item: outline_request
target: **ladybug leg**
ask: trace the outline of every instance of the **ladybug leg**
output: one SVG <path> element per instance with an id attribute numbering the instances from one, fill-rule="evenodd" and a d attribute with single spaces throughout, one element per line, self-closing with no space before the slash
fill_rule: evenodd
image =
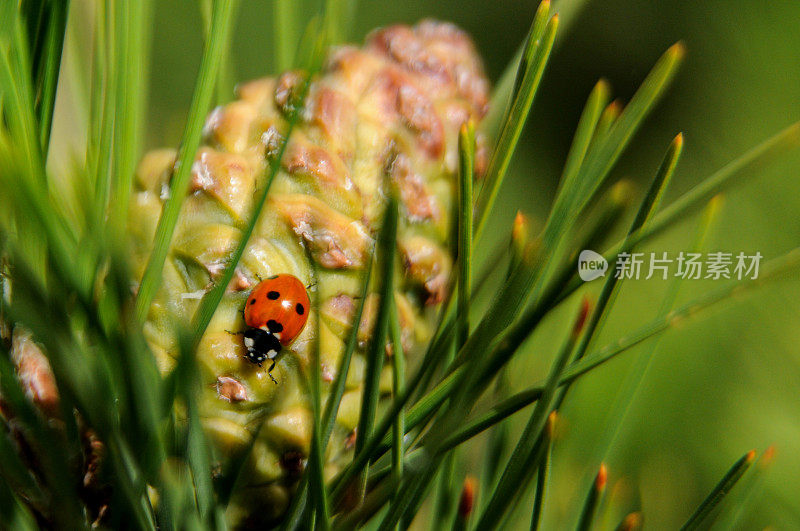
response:
<path id="1" fill-rule="evenodd" d="M 227 330 L 225 330 L 228 334 L 236 336 L 240 335 L 244 335 L 244 333 L 243 331 L 235 332 L 225 329 Z"/>
<path id="2" fill-rule="evenodd" d="M 271 372 L 274 368 L 276 364 L 276 361 L 273 359 L 271 364 L 267 371 L 270 378 L 272 379 L 273 383 L 277 385 L 278 382 L 276 380 L 272 375 Z"/>

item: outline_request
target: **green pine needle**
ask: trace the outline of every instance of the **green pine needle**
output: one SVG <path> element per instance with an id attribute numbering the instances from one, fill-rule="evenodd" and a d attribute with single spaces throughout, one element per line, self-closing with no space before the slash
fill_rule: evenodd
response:
<path id="1" fill-rule="evenodd" d="M 310 382 L 313 425 L 312 440 L 308 471 L 308 478 L 310 494 L 315 506 L 315 524 L 324 531 L 330 529 L 330 515 L 324 476 L 324 451 L 327 441 L 323 441 L 324 431 L 322 420 L 320 351 L 320 341 L 316 341 L 312 349 Z M 313 305 L 315 314 L 319 316 L 319 292 L 314 295 Z M 312 283 L 316 285 L 318 281 L 317 267 L 313 267 Z M 316 319 L 316 337 L 320 338 L 319 327 L 320 319 Z"/>
<path id="2" fill-rule="evenodd" d="M 311 81 L 310 73 L 303 82 L 298 95 L 299 103 L 288 120 L 288 127 L 275 156 L 267 165 L 267 179 L 254 204 L 254 208 L 248 223 L 222 274 L 211 289 L 203 296 L 193 321 L 193 343 L 196 348 L 202 338 L 234 275 L 239 262 L 244 254 L 266 203 L 271 186 L 280 169 L 283 158 L 295 127 L 299 121 Z"/>
<path id="3" fill-rule="evenodd" d="M 532 512 L 530 530 L 534 531 L 538 530 L 541 524 L 544 500 L 549 472 L 552 448 L 552 441 L 553 433 L 557 419 L 557 415 L 554 411 L 550 416 L 550 426 L 548 430 L 549 436 L 547 447 L 544 456 L 540 462 L 537 470 L 536 487 Z"/>
<path id="4" fill-rule="evenodd" d="M 592 483 L 583 506 L 578 524 L 576 529 L 579 531 L 590 531 L 598 504 L 606 486 L 607 478 L 607 471 L 605 465 L 601 465 L 599 470 Z"/>
<path id="5" fill-rule="evenodd" d="M 537 452 L 537 441 L 544 432 L 550 412 L 551 404 L 556 392 L 560 378 L 571 356 L 574 345 L 578 338 L 589 312 L 589 305 L 584 301 L 580 308 L 571 332 L 552 366 L 542 394 L 519 440 L 510 457 L 503 473 L 476 525 L 477 530 L 488 529 L 504 515 L 515 493 L 522 489 L 534 471 L 523 465 L 533 459 Z"/>
<path id="6" fill-rule="evenodd" d="M 753 449 L 744 455 L 735 463 L 731 467 L 689 518 L 685 524 L 681 527 L 681 531 L 687 531 L 698 529 L 709 516 L 713 510 L 717 507 L 730 492 L 755 460 L 756 454 Z"/>
<path id="7" fill-rule="evenodd" d="M 521 134 L 551 52 L 558 24 L 558 15 L 554 15 L 545 25 L 549 12 L 549 1 L 545 0 L 540 5 L 532 24 L 515 83 L 518 88 L 512 93 L 512 103 L 504 120 L 499 139 L 491 157 L 483 186 L 477 198 L 477 224 L 474 238 L 480 239 L 500 188 L 507 172 L 513 153 Z"/>
<path id="8" fill-rule="evenodd" d="M 469 122 L 462 127 L 459 138 L 460 152 L 459 181 L 459 193 L 458 258 L 459 272 L 457 318 L 457 344 L 459 348 L 465 343 L 469 334 L 469 316 L 470 300 L 472 292 L 472 254 L 473 232 L 473 194 L 475 143 L 475 131 L 473 122 Z"/>
<path id="9" fill-rule="evenodd" d="M 234 2 L 228 0 L 216 0 L 214 4 L 209 37 L 204 51 L 196 86 L 183 137 L 175 173 L 171 178 L 170 194 L 158 223 L 153 250 L 140 284 L 136 304 L 136 315 L 140 321 L 144 321 L 149 311 L 151 303 L 160 285 L 164 265 L 180 212 L 182 203 L 188 189 L 192 165 L 201 140 L 202 128 L 211 103 L 215 86 L 214 82 L 219 71 L 223 49 L 228 39 L 233 23 Z"/>
<path id="10" fill-rule="evenodd" d="M 390 308 L 393 303 L 394 276 L 398 214 L 397 198 L 392 193 L 387 204 L 378 243 L 378 265 L 380 272 L 379 306 L 374 330 L 368 350 L 361 409 L 358 426 L 358 435 L 355 446 L 355 457 L 364 452 L 365 443 L 372 433 L 379 397 L 379 383 L 389 326 Z M 365 469 L 356 484 L 357 499 L 362 500 L 366 491 L 368 475 Z"/>
<path id="11" fill-rule="evenodd" d="M 663 160 L 628 231 L 628 237 L 637 231 L 649 221 L 658 207 L 676 169 L 683 147 L 683 136 L 678 134 L 668 148 Z M 579 360 L 584 356 L 592 341 L 601 328 L 604 320 L 612 309 L 619 290 L 620 280 L 616 275 L 609 274 L 605 280 L 593 312 L 586 327 L 586 331 L 576 349 L 575 359 Z M 556 409 L 560 409 L 566 395 L 567 390 L 565 386 L 556 400 Z M 624 252 L 629 252 L 634 249 L 626 242 L 623 246 Z"/>
<path id="12" fill-rule="evenodd" d="M 402 333 L 396 305 L 393 300 L 390 310 L 390 334 L 392 347 L 393 375 L 393 395 L 397 396 L 404 392 L 405 386 L 405 355 L 402 345 Z M 393 425 L 392 436 L 392 474 L 398 479 L 402 478 L 405 454 L 405 411 L 401 410 L 396 417 Z"/>

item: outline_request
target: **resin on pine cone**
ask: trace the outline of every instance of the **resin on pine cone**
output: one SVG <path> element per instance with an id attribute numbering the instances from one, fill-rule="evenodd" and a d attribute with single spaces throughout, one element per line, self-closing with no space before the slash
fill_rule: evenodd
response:
<path id="1" fill-rule="evenodd" d="M 363 48 L 344 46 L 332 50 L 322 71 L 312 79 L 298 126 L 292 133 L 264 209 L 232 281 L 200 345 L 197 355 L 204 374 L 203 423 L 215 444 L 214 458 L 221 463 L 249 443 L 257 426 L 263 423 L 242 483 L 248 493 L 238 498 L 236 520 L 247 519 L 257 507 L 258 518 L 268 521 L 279 518 L 304 467 L 310 444 L 312 425 L 307 382 L 312 341 L 319 340 L 324 401 L 350 331 L 364 272 L 381 220 L 388 186 L 395 186 L 401 202 L 395 293 L 404 349 L 411 364 L 430 338 L 433 323 L 449 288 L 453 257 L 453 213 L 457 182 L 458 130 L 468 119 L 479 121 L 487 111 L 488 85 L 472 43 L 462 31 L 449 24 L 427 21 L 413 27 L 395 26 L 372 32 Z M 300 72 L 287 72 L 277 77 L 248 82 L 237 89 L 238 100 L 214 110 L 206 121 L 205 142 L 194 160 L 190 193 L 185 201 L 164 272 L 164 280 L 144 326 L 164 372 L 172 367 L 176 353 L 173 322 L 190 320 L 200 299 L 221 274 L 250 217 L 258 192 L 265 184 L 267 167 L 286 136 L 292 95 L 305 76 Z M 278 274 L 293 274 L 306 285 L 313 284 L 311 259 L 317 263 L 318 281 L 309 291 L 319 302 L 319 315 L 312 311 L 304 331 L 279 356 L 271 378 L 266 369 L 247 361 L 241 336 L 230 333 L 243 330 L 242 310 L 246 298 L 259 279 Z M 143 272 L 163 203 L 167 197 L 176 151 L 163 150 L 147 153 L 140 165 L 131 213 L 133 261 L 137 275 Z M 352 444 L 359 414 L 366 348 L 377 309 L 377 294 L 369 294 L 336 425 L 325 456 L 328 478 L 352 457 Z M 380 391 L 391 392 L 391 364 L 385 364 Z M 478 136 L 478 174 L 485 164 L 485 145 Z"/>

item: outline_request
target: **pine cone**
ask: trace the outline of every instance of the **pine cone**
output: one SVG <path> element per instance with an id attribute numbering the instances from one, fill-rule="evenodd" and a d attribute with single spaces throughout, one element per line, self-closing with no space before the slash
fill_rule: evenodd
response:
<path id="1" fill-rule="evenodd" d="M 332 50 L 321 73 L 313 77 L 298 126 L 293 130 L 262 214 L 235 275 L 199 347 L 205 390 L 202 402 L 202 421 L 214 444 L 215 459 L 221 463 L 246 446 L 263 420 L 243 483 L 246 494 L 238 496 L 234 519 L 251 523 L 277 520 L 283 512 L 308 456 L 312 427 L 307 381 L 312 342 L 319 340 L 324 394 L 334 378 L 350 329 L 364 271 L 380 224 L 389 186 L 396 186 L 402 207 L 398 233 L 399 273 L 394 287 L 406 356 L 417 356 L 430 338 L 433 320 L 449 289 L 453 255 L 452 240 L 459 129 L 468 119 L 479 121 L 487 111 L 489 85 L 470 39 L 452 24 L 425 21 L 414 27 L 394 26 L 373 32 L 363 47 L 345 46 Z M 265 184 L 265 174 L 288 130 L 287 120 L 305 73 L 289 71 L 277 77 L 248 82 L 237 89 L 238 100 L 212 111 L 205 126 L 205 144 L 198 152 L 192 168 L 191 192 L 185 202 L 164 272 L 164 280 L 145 325 L 147 336 L 164 372 L 172 368 L 177 352 L 172 323 L 177 319 L 189 322 L 202 296 L 222 274 L 254 207 L 253 200 Z M 231 333 L 243 330 L 242 310 L 250 290 L 262 279 L 278 274 L 292 274 L 308 286 L 313 281 L 311 260 L 315 261 L 320 273 L 315 289 L 320 301 L 320 316 L 311 311 L 310 322 L 319 319 L 319 338 L 315 337 L 316 326 L 308 326 L 279 357 L 272 373 L 246 360 L 242 336 Z M 140 164 L 131 210 L 132 255 L 137 274 L 143 273 L 175 163 L 176 151 L 164 150 L 149 152 Z M 352 442 L 360 408 L 365 352 L 377 310 L 377 294 L 371 294 L 366 302 L 346 389 L 326 457 L 326 475 L 333 475 L 352 455 Z M 486 147 L 479 135 L 477 170 L 484 171 Z M 390 363 L 381 380 L 381 392 L 390 392 Z"/>

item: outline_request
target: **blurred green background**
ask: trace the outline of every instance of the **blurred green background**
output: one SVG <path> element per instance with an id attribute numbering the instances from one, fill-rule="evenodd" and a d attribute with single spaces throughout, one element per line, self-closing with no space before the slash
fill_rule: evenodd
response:
<path id="1" fill-rule="evenodd" d="M 774 444 L 777 455 L 761 486 L 746 499 L 734 495 L 730 501 L 736 517 L 720 527 L 800 529 L 800 347 L 800 283 L 795 278 L 731 301 L 670 331 L 658 342 L 649 342 L 611 362 L 575 386 L 562 412 L 545 523 L 549 529 L 571 525 L 601 458 L 610 466 L 610 488 L 604 504 L 605 526 L 613 526 L 627 511 L 643 509 L 648 529 L 676 528 L 734 460 L 752 447 L 760 451 Z M 545 215 L 583 102 L 597 79 L 605 76 L 622 102 L 629 98 L 661 53 L 676 40 L 683 40 L 688 49 L 687 59 L 670 93 L 647 122 L 615 171 L 615 178 L 629 178 L 641 186 L 650 179 L 671 137 L 683 130 L 686 141 L 684 156 L 667 197 L 667 203 L 753 145 L 800 118 L 800 1 L 557 0 L 554 8 L 562 14 L 562 30 L 508 182 L 491 223 L 505 235 L 517 208 L 540 222 Z M 761 252 L 767 260 L 800 243 L 800 157 L 796 154 L 749 177 L 747 184 L 727 193 L 706 242 L 705 251 Z M 525 0 L 416 0 L 404 2 L 362 1 L 353 24 L 353 38 L 359 41 L 375 26 L 432 17 L 454 21 L 473 35 L 492 79 L 496 80 L 523 39 L 538 2 Z M 177 145 L 188 108 L 202 45 L 202 20 L 194 1 L 157 2 L 146 146 Z M 241 9 L 232 50 L 234 79 L 245 80 L 273 73 L 271 2 L 248 0 Z M 628 281 L 596 346 L 619 337 L 655 317 L 669 281 Z M 541 379 L 553 352 L 555 335 L 566 319 L 549 320 L 515 363 L 512 382 L 517 387 Z M 626 372 L 637 356 L 653 356 L 650 369 L 626 416 L 621 418 L 614 404 Z M 699 217 L 691 217 L 642 251 L 690 251 Z M 678 304 L 713 286 L 713 282 L 692 281 L 682 285 Z M 532 497 L 526 496 L 508 525 L 518 529 L 527 525 Z M 482 455 L 477 445 L 460 466 L 479 474 Z M 526 416 L 523 412 L 511 421 L 517 430 Z M 305 4 L 311 17 L 313 2 Z"/>

